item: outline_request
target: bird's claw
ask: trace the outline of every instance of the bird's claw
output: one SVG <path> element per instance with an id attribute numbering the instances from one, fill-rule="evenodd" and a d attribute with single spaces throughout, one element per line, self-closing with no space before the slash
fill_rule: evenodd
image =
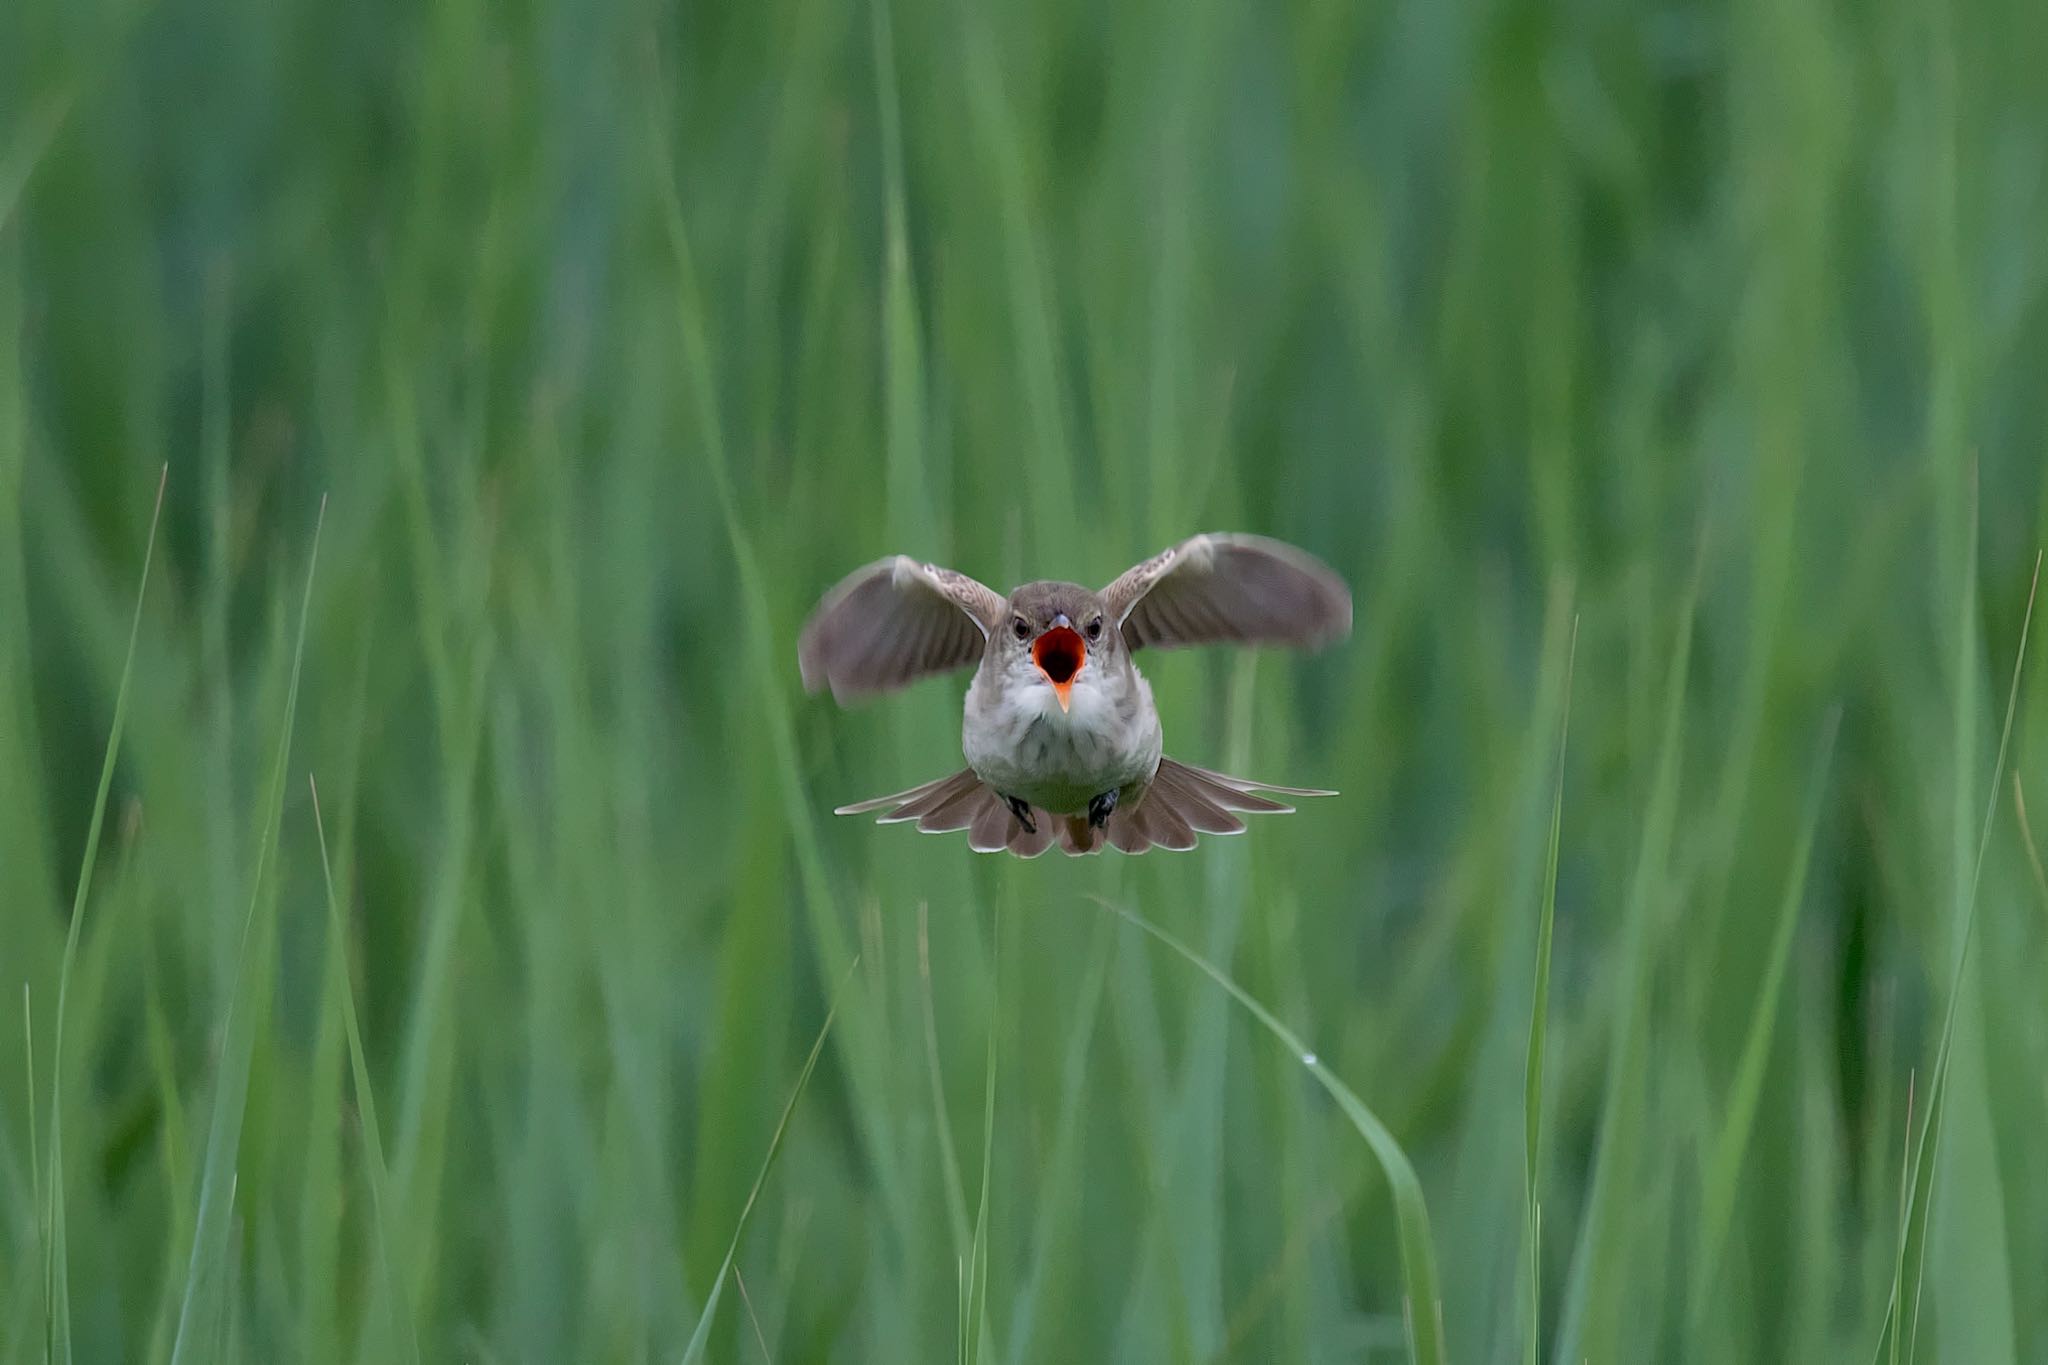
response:
<path id="1" fill-rule="evenodd" d="M 1088 806 L 1088 822 L 1091 829 L 1102 829 L 1118 805 L 1119 790 L 1114 788 L 1092 797 Z"/>
<path id="2" fill-rule="evenodd" d="M 1035 821 L 1028 803 L 1015 796 L 1004 796 L 1003 799 L 1010 810 L 1027 834 L 1035 835 L 1037 831 Z"/>

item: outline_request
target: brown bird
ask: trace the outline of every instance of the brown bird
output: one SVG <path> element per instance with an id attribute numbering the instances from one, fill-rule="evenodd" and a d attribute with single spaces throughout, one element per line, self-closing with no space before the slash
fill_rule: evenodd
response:
<path id="1" fill-rule="evenodd" d="M 968 831 L 971 849 L 1036 857 L 1056 840 L 1068 854 L 1099 852 L 1105 841 L 1127 853 L 1194 848 L 1197 833 L 1236 834 L 1246 829 L 1238 813 L 1286 813 L 1293 808 L 1258 793 L 1319 797 L 1336 793 L 1255 782 L 1183 764 L 1162 755 L 1161 726 L 1149 685 L 1135 666 L 1134 651 L 1222 642 L 1316 647 L 1349 633 L 1353 613 L 1348 588 L 1325 564 L 1284 542 L 1245 535 L 1194 535 L 1131 569 L 1097 593 L 1075 583 L 1042 580 L 1017 587 L 1007 599 L 967 575 L 899 555 L 860 568 L 827 593 L 801 632 L 798 661 L 807 691 L 829 685 L 841 704 L 978 662 L 965 704 L 963 743 L 968 768 L 909 790 L 841 807 L 838 815 L 883 811 L 880 823 L 913 822 L 924 832 Z"/>

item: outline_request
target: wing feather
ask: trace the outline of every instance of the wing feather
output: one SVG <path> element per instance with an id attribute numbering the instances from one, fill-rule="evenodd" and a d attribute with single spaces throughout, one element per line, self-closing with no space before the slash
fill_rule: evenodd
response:
<path id="1" fill-rule="evenodd" d="M 1003 599 L 990 588 L 961 573 L 898 555 L 872 563 L 848 576 L 825 595 L 803 628 L 799 641 L 799 664 L 805 688 L 813 693 L 828 685 L 841 703 L 897 689 L 926 676 L 964 667 L 979 661 L 987 635 L 1001 617 Z"/>
<path id="2" fill-rule="evenodd" d="M 1127 571 L 1103 590 L 1102 597 L 1131 649 L 1229 642 L 1316 647 L 1347 634 L 1353 621 L 1350 591 L 1329 567 L 1307 553 L 1278 541 L 1248 535 L 1208 534 L 1192 537 Z"/>

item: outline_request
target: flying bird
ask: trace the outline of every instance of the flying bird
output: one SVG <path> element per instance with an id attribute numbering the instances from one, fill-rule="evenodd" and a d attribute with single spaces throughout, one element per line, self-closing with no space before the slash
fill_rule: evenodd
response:
<path id="1" fill-rule="evenodd" d="M 978 665 L 963 710 L 964 770 L 902 792 L 840 807 L 836 814 L 881 813 L 879 823 L 915 822 L 926 833 L 967 830 L 971 849 L 1036 857 L 1056 842 L 1070 855 L 1098 852 L 1106 843 L 1133 855 L 1152 847 L 1192 849 L 1199 834 L 1241 834 L 1240 813 L 1286 813 L 1293 808 L 1262 793 L 1301 797 L 1336 794 L 1232 777 L 1163 757 L 1161 727 L 1149 684 L 1135 665 L 1136 651 L 1216 643 L 1317 647 L 1348 634 L 1353 617 L 1349 590 L 1325 564 L 1289 544 L 1244 534 L 1205 534 L 1192 537 L 1133 567 L 1098 592 L 1071 582 L 1037 580 L 1002 596 L 969 576 L 898 554 L 850 574 L 825 595 L 801 631 L 798 652 L 803 684 L 814 694 L 827 685 L 841 704 L 906 686 L 922 677 Z"/>

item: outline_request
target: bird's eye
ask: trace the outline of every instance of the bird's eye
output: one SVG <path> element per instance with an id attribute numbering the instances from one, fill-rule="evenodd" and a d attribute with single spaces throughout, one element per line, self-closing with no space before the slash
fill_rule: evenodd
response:
<path id="1" fill-rule="evenodd" d="M 1020 641 L 1028 638 L 1030 634 L 1030 628 L 1027 622 L 1021 618 L 1014 618 L 1013 623 L 1013 635 Z"/>
<path id="2" fill-rule="evenodd" d="M 1092 641 L 1099 639 L 1101 635 L 1103 626 L 1103 620 L 1102 616 L 1097 616 L 1087 625 L 1087 636 Z"/>

